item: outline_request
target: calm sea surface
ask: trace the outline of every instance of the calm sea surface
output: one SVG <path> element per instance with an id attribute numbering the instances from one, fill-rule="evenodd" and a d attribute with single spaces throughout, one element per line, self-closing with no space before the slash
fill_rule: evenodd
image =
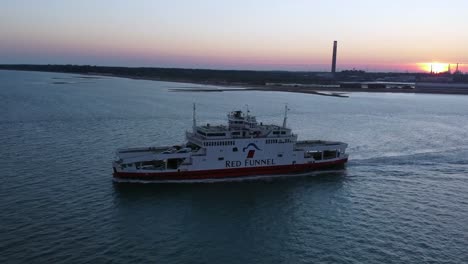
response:
<path id="1" fill-rule="evenodd" d="M 171 92 L 173 88 L 201 87 L 196 85 L 113 78 L 87 78 L 71 74 L 0 71 L 0 263 L 281 263 L 468 263 L 468 96 L 351 93 L 349 99 L 277 92 Z M 121 184 L 113 182 L 111 163 L 116 148 L 134 146 L 166 145 L 183 142 L 185 130 L 191 129 L 192 102 L 197 102 L 199 122 L 224 123 L 227 112 L 248 106 L 260 121 L 281 124 L 284 102 L 291 108 L 289 124 L 299 135 L 300 139 L 325 139 L 349 142 L 350 162 L 345 170 L 314 173 L 307 177 L 285 178 L 245 182 L 190 184 Z"/>

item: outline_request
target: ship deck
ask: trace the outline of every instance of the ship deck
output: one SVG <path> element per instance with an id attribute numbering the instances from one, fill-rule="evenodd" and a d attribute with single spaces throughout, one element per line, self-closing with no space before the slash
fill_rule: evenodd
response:
<path id="1" fill-rule="evenodd" d="M 343 142 L 333 141 L 313 140 L 305 140 L 303 141 L 297 141 L 295 144 L 295 150 L 301 150 L 309 148 L 313 148 L 328 149 L 335 147 L 338 149 L 347 147 L 347 144 Z"/>

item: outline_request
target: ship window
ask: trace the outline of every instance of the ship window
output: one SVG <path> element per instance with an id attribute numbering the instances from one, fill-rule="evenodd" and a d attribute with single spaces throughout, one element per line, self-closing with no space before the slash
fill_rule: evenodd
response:
<path id="1" fill-rule="evenodd" d="M 285 131 L 281 131 L 282 136 L 283 135 L 287 133 Z"/>
<path id="2" fill-rule="evenodd" d="M 210 137 L 214 136 L 212 137 L 218 137 L 225 136 L 225 133 L 210 133 L 206 135 L 208 135 Z"/>
<path id="3" fill-rule="evenodd" d="M 277 135 L 281 132 L 277 131 L 274 131 L 273 134 L 275 135 Z"/>
<path id="4" fill-rule="evenodd" d="M 283 154 L 279 154 L 276 156 L 280 157 L 283 157 Z"/>
<path id="5" fill-rule="evenodd" d="M 312 152 L 312 156 L 314 159 L 315 160 L 322 160 L 322 152 Z"/>
<path id="6" fill-rule="evenodd" d="M 222 161 L 223 159 L 224 161 L 224 157 L 219 157 L 218 160 Z"/>
<path id="7" fill-rule="evenodd" d="M 234 151 L 232 152 L 237 152 L 238 150 L 237 146 L 236 148 L 235 146 L 232 150 Z"/>
<path id="8" fill-rule="evenodd" d="M 240 135 L 240 132 L 232 132 L 233 137 L 234 136 L 236 136 Z"/>
<path id="9" fill-rule="evenodd" d="M 331 159 L 336 158 L 337 154 L 337 151 L 335 150 L 329 151 L 331 150 L 327 150 L 323 152 L 323 159 Z"/>

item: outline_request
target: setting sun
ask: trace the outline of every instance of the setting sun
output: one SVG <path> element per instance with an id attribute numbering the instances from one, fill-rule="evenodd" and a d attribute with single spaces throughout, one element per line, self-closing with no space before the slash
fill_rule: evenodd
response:
<path id="1" fill-rule="evenodd" d="M 448 63 L 430 62 L 428 63 L 420 63 L 418 64 L 420 69 L 425 71 L 428 72 L 439 73 L 448 71 L 449 64 Z"/>

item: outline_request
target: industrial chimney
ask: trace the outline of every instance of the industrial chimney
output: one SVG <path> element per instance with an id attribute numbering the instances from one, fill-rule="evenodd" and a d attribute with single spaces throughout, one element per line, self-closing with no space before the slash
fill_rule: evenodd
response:
<path id="1" fill-rule="evenodd" d="M 337 51 L 337 41 L 334 41 L 333 50 L 332 67 L 331 71 L 333 75 L 336 71 L 336 67 Z"/>

